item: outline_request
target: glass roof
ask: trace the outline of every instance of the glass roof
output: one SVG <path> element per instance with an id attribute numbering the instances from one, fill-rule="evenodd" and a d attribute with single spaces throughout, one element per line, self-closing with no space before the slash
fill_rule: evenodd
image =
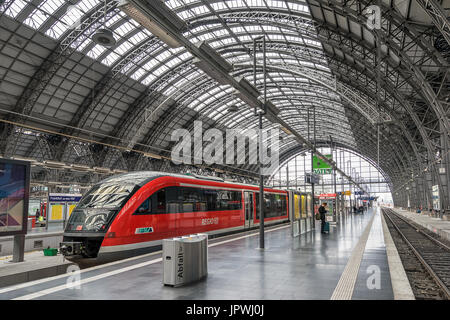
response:
<path id="1" fill-rule="evenodd" d="M 98 1 L 86 0 L 68 2 L 61 0 L 28 1 L 17 0 L 4 12 L 15 19 L 27 11 L 26 17 L 22 16 L 23 22 L 32 28 L 40 31 L 60 42 L 70 37 L 75 37 L 79 40 L 71 42 L 72 48 L 134 80 L 163 94 L 183 102 L 185 107 L 197 112 L 228 128 L 239 127 L 255 127 L 256 123 L 252 108 L 233 95 L 233 89 L 216 83 L 192 65 L 193 56 L 183 48 L 171 49 L 148 31 L 117 8 L 115 0 Z M 300 66 L 330 74 L 321 43 L 314 33 L 312 24 L 309 20 L 309 9 L 303 1 L 247 0 L 208 1 L 169 0 L 165 4 L 183 20 L 194 26 L 183 34 L 192 42 L 206 41 L 231 63 L 251 64 L 252 56 L 247 52 L 256 36 L 265 35 L 268 41 L 267 65 L 288 66 Z M 282 111 L 280 116 L 302 134 L 306 134 L 306 109 L 314 105 L 322 110 L 316 114 L 318 120 L 326 123 L 322 135 L 334 134 L 337 140 L 351 145 L 355 143 L 339 97 L 329 90 L 316 86 L 308 79 L 287 73 L 270 71 L 268 75 L 268 96 Z M 282 23 L 276 23 L 265 17 L 244 23 L 220 23 L 217 18 L 227 17 L 231 14 L 242 14 L 242 10 L 249 11 L 254 15 L 279 10 L 302 20 L 284 19 Z M 115 46 L 108 48 L 95 44 L 92 40 L 92 35 L 97 29 L 105 26 L 112 31 L 117 42 Z M 200 79 L 205 79 L 205 91 L 192 90 Z M 250 69 L 235 72 L 245 76 L 248 81 L 254 82 Z M 234 104 L 241 110 L 235 114 L 230 114 L 227 109 Z M 256 86 L 262 91 L 263 78 L 259 72 Z M 332 131 L 335 121 L 342 123 L 340 131 Z M 291 147 L 296 143 L 292 140 L 284 142 L 283 148 Z M 262 53 L 257 53 L 257 62 L 262 64 Z M 182 72 L 176 72 L 177 68 L 181 68 Z M 271 125 L 265 120 L 265 126 Z M 89 17 L 96 17 L 92 22 Z"/>

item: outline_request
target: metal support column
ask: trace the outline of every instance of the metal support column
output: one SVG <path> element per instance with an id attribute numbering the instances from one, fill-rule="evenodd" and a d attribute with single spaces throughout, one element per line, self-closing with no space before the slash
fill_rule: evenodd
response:
<path id="1" fill-rule="evenodd" d="M 255 88 L 257 87 L 256 78 L 256 42 L 262 39 L 263 45 L 263 67 L 264 89 L 264 110 L 258 110 L 257 111 L 255 107 L 255 113 L 257 113 L 259 120 L 259 162 L 260 176 L 259 199 L 259 211 L 260 215 L 259 236 L 259 248 L 263 250 L 265 246 L 264 241 L 264 220 L 265 216 L 264 207 L 264 187 L 263 164 L 263 147 L 262 128 L 263 130 L 262 121 L 262 117 L 266 114 L 267 100 L 267 85 L 266 62 L 266 40 L 264 36 L 262 36 L 257 38 L 253 39 L 253 61 L 254 63 L 253 68 L 254 84 Z"/>
<path id="2" fill-rule="evenodd" d="M 25 234 L 21 234 L 19 235 L 14 235 L 13 242 L 13 258 L 11 262 L 23 262 L 24 260 L 25 240 Z"/>

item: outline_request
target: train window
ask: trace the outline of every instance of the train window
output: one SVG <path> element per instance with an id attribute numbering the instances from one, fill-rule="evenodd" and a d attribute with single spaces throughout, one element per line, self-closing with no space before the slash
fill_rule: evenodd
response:
<path id="1" fill-rule="evenodd" d="M 180 197 L 179 188 L 177 187 L 168 187 L 164 190 L 166 190 L 166 198 L 167 208 L 166 212 L 169 213 L 179 213 L 180 211 Z"/>
<path id="2" fill-rule="evenodd" d="M 183 188 L 181 189 L 182 199 L 182 210 L 184 213 L 198 211 L 197 208 L 197 203 L 199 200 L 199 193 L 197 189 L 195 188 Z"/>
<path id="3" fill-rule="evenodd" d="M 218 191 L 218 200 L 219 210 L 240 210 L 242 207 L 242 193 L 240 192 L 234 191 L 230 191 L 220 190 L 222 191 Z"/>
<path id="4" fill-rule="evenodd" d="M 135 212 L 134 214 L 137 215 L 151 214 L 151 201 L 148 200 L 150 199 L 146 199 L 138 208 Z"/>
<path id="5" fill-rule="evenodd" d="M 209 211 L 213 211 L 218 210 L 218 204 L 217 200 L 218 194 L 217 190 L 215 190 L 205 189 L 203 193 L 206 203 L 208 212 Z"/>
<path id="6" fill-rule="evenodd" d="M 152 200 L 154 207 L 153 213 L 160 214 L 166 213 L 166 194 L 165 189 L 161 189 L 154 194 L 152 196 Z"/>
<path id="7" fill-rule="evenodd" d="M 265 218 L 277 217 L 286 215 L 287 208 L 286 199 L 286 195 L 272 194 L 268 194 L 264 193 L 265 211 Z M 256 218 L 259 219 L 259 193 L 256 193 L 255 197 L 256 201 Z"/>
<path id="8" fill-rule="evenodd" d="M 102 184 L 96 185 L 89 190 L 87 194 L 85 194 L 81 200 L 77 205 L 78 209 L 95 208 L 118 208 L 122 206 L 122 205 L 133 191 L 135 187 L 134 185 L 124 185 L 109 183 Z"/>

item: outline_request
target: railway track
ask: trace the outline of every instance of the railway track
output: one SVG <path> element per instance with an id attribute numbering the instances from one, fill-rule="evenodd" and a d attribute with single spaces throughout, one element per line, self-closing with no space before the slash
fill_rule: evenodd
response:
<path id="1" fill-rule="evenodd" d="M 398 236 L 392 235 L 401 255 L 402 262 L 407 273 L 417 299 L 445 299 L 450 300 L 450 247 L 446 244 L 431 236 L 414 225 L 403 217 L 397 214 L 391 209 L 383 209 L 383 213 L 388 223 L 388 228 L 397 230 Z"/>

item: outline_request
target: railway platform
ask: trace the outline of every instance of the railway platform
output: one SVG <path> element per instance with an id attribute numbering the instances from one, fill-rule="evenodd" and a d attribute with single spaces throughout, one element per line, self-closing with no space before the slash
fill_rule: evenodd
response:
<path id="1" fill-rule="evenodd" d="M 12 256 L 6 256 L 0 257 L 0 288 L 13 285 L 20 283 L 24 283 L 66 273 L 69 266 L 73 265 L 73 263 L 65 259 L 61 255 L 53 256 L 44 256 L 43 250 L 25 253 L 24 261 L 16 263 L 10 262 L 12 260 Z"/>
<path id="2" fill-rule="evenodd" d="M 391 246 L 378 208 L 373 208 L 363 215 L 345 215 L 337 226 L 332 226 L 329 234 L 323 235 L 317 230 L 292 238 L 290 225 L 281 225 L 267 228 L 265 232 L 266 246 L 264 250 L 258 249 L 258 231 L 251 231 L 210 240 L 208 251 L 208 277 L 202 281 L 176 288 L 164 286 L 162 282 L 163 276 L 161 251 L 84 269 L 75 273 L 56 276 L 31 282 L 0 288 L 0 300 L 61 299 L 154 300 L 306 300 L 413 299 L 408 293 L 407 285 L 401 271 L 401 263 L 395 265 L 395 250 Z"/>
<path id="3" fill-rule="evenodd" d="M 44 228 L 36 228 L 26 234 L 25 239 L 25 252 L 31 252 L 36 250 L 50 247 L 53 248 L 58 248 L 59 244 L 62 240 L 63 236 L 63 231 L 60 227 L 59 229 L 54 228 L 47 230 Z M 7 236 L 3 237 L 0 237 L 0 257 L 11 255 L 13 252 L 13 236 Z"/>
<path id="4" fill-rule="evenodd" d="M 419 213 L 413 212 L 406 210 L 395 208 L 393 210 L 404 217 L 409 219 L 417 224 L 422 226 L 432 232 L 449 241 L 450 241 L 450 221 L 443 220 L 443 219 L 430 216 L 425 212 Z"/>

